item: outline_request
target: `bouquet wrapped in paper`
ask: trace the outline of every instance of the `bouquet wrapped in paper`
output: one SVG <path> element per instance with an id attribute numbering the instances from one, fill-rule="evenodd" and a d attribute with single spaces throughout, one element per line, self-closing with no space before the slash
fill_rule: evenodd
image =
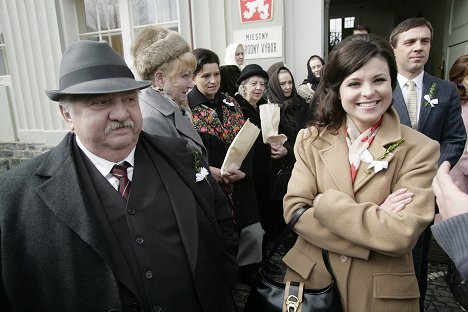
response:
<path id="1" fill-rule="evenodd" d="M 260 112 L 261 125 L 263 141 L 264 143 L 268 143 L 274 145 L 281 145 L 287 141 L 287 137 L 283 134 L 278 134 L 278 130 L 280 119 L 280 107 L 276 104 L 271 103 L 267 103 L 259 106 Z"/>
<path id="2" fill-rule="evenodd" d="M 243 161 L 252 147 L 256 140 L 261 130 L 248 120 L 247 120 L 232 142 L 227 152 L 221 168 L 221 175 L 225 176 L 229 175 L 228 171 L 232 169 L 239 169 Z"/>

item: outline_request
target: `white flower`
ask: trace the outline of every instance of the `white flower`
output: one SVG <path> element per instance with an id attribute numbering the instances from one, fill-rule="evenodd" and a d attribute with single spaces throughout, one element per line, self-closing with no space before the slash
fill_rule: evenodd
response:
<path id="1" fill-rule="evenodd" d="M 223 103 L 227 104 L 229 106 L 233 107 L 234 105 L 234 103 L 232 102 L 226 100 L 228 99 L 223 99 Z"/>
<path id="2" fill-rule="evenodd" d="M 374 168 L 374 169 L 376 173 L 382 170 L 383 169 L 387 169 L 388 165 L 388 162 L 386 161 L 381 161 L 377 160 L 377 161 L 373 159 L 373 157 L 367 149 L 360 155 L 361 162 L 362 161 L 366 163 L 369 163 L 367 170 Z"/>
<path id="3" fill-rule="evenodd" d="M 208 170 L 206 168 L 202 167 L 201 167 L 199 172 L 197 173 L 196 174 L 196 182 L 199 182 L 207 178 L 205 177 L 209 175 L 209 174 Z"/>
<path id="4" fill-rule="evenodd" d="M 433 99 L 431 99 L 429 95 L 425 95 L 424 98 L 429 105 L 431 105 L 431 107 L 435 107 L 433 106 L 438 104 L 438 100 L 437 98 Z"/>

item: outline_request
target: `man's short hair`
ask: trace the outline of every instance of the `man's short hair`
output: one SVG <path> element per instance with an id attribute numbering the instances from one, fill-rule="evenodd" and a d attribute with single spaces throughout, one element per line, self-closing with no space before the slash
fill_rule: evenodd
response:
<path id="1" fill-rule="evenodd" d="M 359 25 L 355 25 L 353 29 L 353 33 L 355 31 L 367 31 L 368 35 L 369 34 L 371 33 L 371 29 L 370 26 L 369 26 L 365 24 L 357 24 Z"/>
<path id="2" fill-rule="evenodd" d="M 430 22 L 423 17 L 414 17 L 405 20 L 398 24 L 392 31 L 389 38 L 390 43 L 393 48 L 397 47 L 399 33 L 400 34 L 414 28 L 422 26 L 427 26 L 429 29 L 431 33 L 431 40 L 432 42 L 433 32 L 433 28 Z"/>

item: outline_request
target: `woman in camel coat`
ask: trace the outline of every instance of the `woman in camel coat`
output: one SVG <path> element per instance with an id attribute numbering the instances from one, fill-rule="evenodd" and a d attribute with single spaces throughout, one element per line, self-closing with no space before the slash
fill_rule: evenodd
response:
<path id="1" fill-rule="evenodd" d="M 414 271 L 411 251 L 421 233 L 434 217 L 434 199 L 431 189 L 431 182 L 436 172 L 439 155 L 438 143 L 412 129 L 400 124 L 398 115 L 391 105 L 393 88 L 397 82 L 397 71 L 392 51 L 387 42 L 371 35 L 351 36 L 341 42 L 331 54 L 323 76 L 324 83 L 317 91 L 318 100 L 317 115 L 313 125 L 299 132 L 295 147 L 296 162 L 284 201 L 286 222 L 290 220 L 295 210 L 306 205 L 312 206 L 303 214 L 294 228 L 299 237 L 295 245 L 283 259 L 288 268 L 286 279 L 305 283 L 305 288 L 317 288 L 329 285 L 331 278 L 323 264 L 321 248 L 329 250 L 331 265 L 335 274 L 345 311 L 353 312 L 372 311 L 419 311 L 419 291 Z"/>

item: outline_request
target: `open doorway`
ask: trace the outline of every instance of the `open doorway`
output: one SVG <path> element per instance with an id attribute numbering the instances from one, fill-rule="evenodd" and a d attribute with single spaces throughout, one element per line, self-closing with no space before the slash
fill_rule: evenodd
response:
<path id="1" fill-rule="evenodd" d="M 362 24 L 369 25 L 373 33 L 388 39 L 393 28 L 402 21 L 408 18 L 417 16 L 426 17 L 431 23 L 434 29 L 433 40 L 431 51 L 432 68 L 431 73 L 437 77 L 443 77 L 445 68 L 444 38 L 445 34 L 446 22 L 445 12 L 448 8 L 447 1 L 433 0 L 414 0 L 410 2 L 406 0 L 375 0 L 371 1 L 353 0 L 330 0 L 328 16 L 329 21 L 328 53 L 336 42 L 352 34 L 353 25 Z M 341 22 L 341 30 L 337 32 L 338 26 Z"/>

